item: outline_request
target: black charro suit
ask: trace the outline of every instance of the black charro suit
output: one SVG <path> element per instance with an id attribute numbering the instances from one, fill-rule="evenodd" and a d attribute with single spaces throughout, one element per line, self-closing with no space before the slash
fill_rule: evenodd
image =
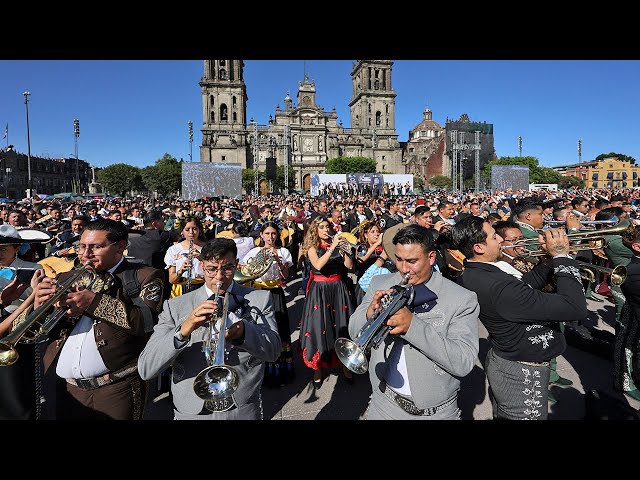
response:
<path id="1" fill-rule="evenodd" d="M 626 300 L 623 307 L 619 325 L 617 329 L 614 350 L 614 388 L 619 391 L 628 391 L 632 389 L 628 384 L 628 379 L 630 367 L 625 350 L 631 350 L 632 373 L 631 377 L 636 388 L 640 388 L 640 257 L 634 255 L 627 267 L 627 276 L 621 288 Z"/>
<path id="2" fill-rule="evenodd" d="M 567 257 L 558 257 L 553 260 L 554 273 L 557 281 L 557 293 L 544 293 L 539 290 L 546 284 L 551 269 L 542 263 L 523 276 L 521 280 L 490 263 L 466 261 L 460 283 L 477 294 L 480 307 L 479 318 L 489 333 L 492 347 L 487 354 L 485 369 L 491 390 L 494 417 L 509 419 L 546 419 L 548 407 L 549 361 L 564 352 L 566 345 L 564 335 L 557 329 L 551 327 L 561 321 L 583 320 L 588 315 L 578 266 L 575 260 Z"/>

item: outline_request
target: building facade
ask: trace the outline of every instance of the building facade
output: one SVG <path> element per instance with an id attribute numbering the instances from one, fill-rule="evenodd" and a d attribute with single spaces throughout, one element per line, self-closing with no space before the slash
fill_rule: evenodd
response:
<path id="1" fill-rule="evenodd" d="M 429 179 L 443 174 L 443 161 L 445 153 L 445 129 L 432 119 L 432 111 L 427 107 L 423 113 L 423 120 L 413 129 L 409 133 L 409 140 L 403 146 L 403 163 L 406 170 L 402 173 L 412 174 L 421 178 L 427 183 Z"/>
<path id="2" fill-rule="evenodd" d="M 247 89 L 243 76 L 244 61 L 240 60 L 204 60 L 204 77 L 200 81 L 203 105 L 202 144 L 200 148 L 200 161 L 240 163 L 243 168 L 257 168 L 263 178 L 267 158 L 275 158 L 277 165 L 288 165 L 288 175 L 295 177 L 295 188 L 309 190 L 311 175 L 325 173 L 326 161 L 341 156 L 362 156 L 375 159 L 378 172 L 404 173 L 405 169 L 402 160 L 402 151 L 395 128 L 395 92 L 392 87 L 392 60 L 361 60 L 354 62 L 352 70 L 352 97 L 349 103 L 352 127 L 344 127 L 338 120 L 335 107 L 329 112 L 316 102 L 316 83 L 307 76 L 299 84 L 295 103 L 288 93 L 284 99 L 284 109 L 278 105 L 266 124 L 246 120 Z"/>
<path id="3" fill-rule="evenodd" d="M 74 180 L 78 175 L 80 187 L 80 193 L 89 193 L 89 185 L 92 180 L 92 169 L 87 161 L 73 158 L 44 158 L 31 156 L 31 176 L 33 193 L 51 195 L 63 192 L 73 192 Z M 27 154 L 15 152 L 11 147 L 0 152 L 0 195 L 10 198 L 19 199 L 25 198 L 28 187 L 28 158 Z"/>
<path id="4" fill-rule="evenodd" d="M 476 132 L 479 132 L 479 170 L 481 172 L 485 165 L 496 157 L 494 146 L 493 125 L 483 122 L 470 121 L 468 115 L 464 112 L 457 121 L 447 119 L 445 125 L 445 138 L 446 144 L 445 149 L 446 153 L 443 159 L 443 175 L 452 177 L 453 143 L 452 138 L 452 132 L 456 134 L 458 146 L 465 145 L 474 145 Z M 464 179 L 473 179 L 475 172 L 475 152 L 471 150 L 458 150 L 459 162 L 461 162 Z"/>

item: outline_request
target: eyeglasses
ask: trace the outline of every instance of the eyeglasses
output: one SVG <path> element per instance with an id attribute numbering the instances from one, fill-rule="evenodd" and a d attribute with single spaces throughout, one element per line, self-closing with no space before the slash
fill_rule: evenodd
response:
<path id="1" fill-rule="evenodd" d="M 100 246 L 92 245 L 80 245 L 77 247 L 77 251 L 80 255 L 84 254 L 87 250 L 91 251 L 95 255 L 99 254 L 105 249 L 112 245 L 113 245 L 119 242 L 114 242 L 106 245 L 98 245 Z"/>
<path id="2" fill-rule="evenodd" d="M 236 264 L 227 264 L 220 267 L 203 267 L 203 271 L 207 274 L 211 276 L 215 276 L 221 270 L 223 275 L 228 275 L 234 272 L 236 268 Z"/>

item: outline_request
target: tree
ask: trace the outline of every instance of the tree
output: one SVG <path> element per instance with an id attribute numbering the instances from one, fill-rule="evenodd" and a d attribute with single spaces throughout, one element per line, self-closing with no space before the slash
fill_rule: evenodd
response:
<path id="1" fill-rule="evenodd" d="M 181 190 L 182 170 L 181 172 L 183 162 L 178 160 L 167 153 L 165 153 L 162 158 L 156 161 L 155 166 L 149 166 L 142 169 L 141 173 L 142 181 L 149 192 L 157 191 L 160 195 L 164 196 L 172 194 Z"/>
<path id="2" fill-rule="evenodd" d="M 596 157 L 595 160 L 599 160 L 605 158 L 618 157 L 619 160 L 624 161 L 628 161 L 633 165 L 635 165 L 636 161 L 636 159 L 630 156 L 624 155 L 626 154 L 622 154 L 611 152 L 607 154 L 601 154 Z"/>
<path id="3" fill-rule="evenodd" d="M 365 157 L 337 157 L 337 158 L 327 161 L 325 165 L 325 172 L 329 174 L 367 173 L 375 173 L 377 166 L 375 160 Z"/>
<path id="4" fill-rule="evenodd" d="M 576 177 L 570 176 L 561 176 L 557 186 L 561 189 L 569 189 L 573 187 L 584 188 L 586 183 L 581 179 Z"/>
<path id="5" fill-rule="evenodd" d="M 438 175 L 440 176 L 435 176 L 428 180 L 429 185 L 438 188 L 447 188 L 451 186 L 452 182 L 451 178 L 446 176 Z"/>
<path id="6" fill-rule="evenodd" d="M 104 168 L 97 173 L 97 181 L 102 185 L 106 192 L 111 193 L 116 193 L 124 197 L 128 192 L 141 190 L 143 186 L 141 173 L 139 168 L 125 164 L 119 163 Z"/>
<path id="7" fill-rule="evenodd" d="M 419 190 L 417 189 L 423 190 L 424 188 L 425 183 L 422 177 L 421 177 L 414 175 L 413 177 L 413 181 L 414 191 Z"/>
<path id="8" fill-rule="evenodd" d="M 254 178 L 254 169 L 242 169 L 242 186 L 247 194 L 254 193 L 254 185 L 255 187 Z M 259 171 L 259 180 L 262 178 Z"/>
<path id="9" fill-rule="evenodd" d="M 276 178 L 273 182 L 273 192 L 285 192 L 284 171 L 284 165 L 278 165 L 276 169 Z M 289 191 L 295 190 L 295 180 L 294 173 L 292 168 L 290 168 L 288 174 L 289 172 L 288 181 L 289 187 Z"/>
<path id="10" fill-rule="evenodd" d="M 535 177 L 534 176 L 535 180 L 532 180 L 531 173 L 530 174 L 530 183 L 551 184 L 558 184 L 561 178 L 559 173 L 551 168 L 543 167 L 537 170 Z"/>

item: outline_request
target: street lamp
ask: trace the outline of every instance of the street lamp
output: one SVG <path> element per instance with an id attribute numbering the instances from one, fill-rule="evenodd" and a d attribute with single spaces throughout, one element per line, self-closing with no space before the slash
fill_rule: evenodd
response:
<path id="1" fill-rule="evenodd" d="M 31 167 L 30 144 L 30 132 L 29 125 L 28 104 L 30 92 L 26 91 L 23 94 L 25 98 L 26 120 L 27 133 L 28 151 L 28 191 L 27 198 L 31 198 L 32 194 L 32 186 Z"/>
<path id="2" fill-rule="evenodd" d="M 76 165 L 76 173 L 75 175 L 76 179 L 76 183 L 77 193 L 74 189 L 75 194 L 80 192 L 79 168 L 78 149 L 79 127 L 79 120 L 75 118 L 73 122 L 74 130 L 75 149 Z"/>
<path id="3" fill-rule="evenodd" d="M 190 147 L 189 159 L 190 157 L 190 164 L 192 161 L 192 153 L 193 133 L 193 123 L 190 119 L 188 122 L 189 141 Z"/>

